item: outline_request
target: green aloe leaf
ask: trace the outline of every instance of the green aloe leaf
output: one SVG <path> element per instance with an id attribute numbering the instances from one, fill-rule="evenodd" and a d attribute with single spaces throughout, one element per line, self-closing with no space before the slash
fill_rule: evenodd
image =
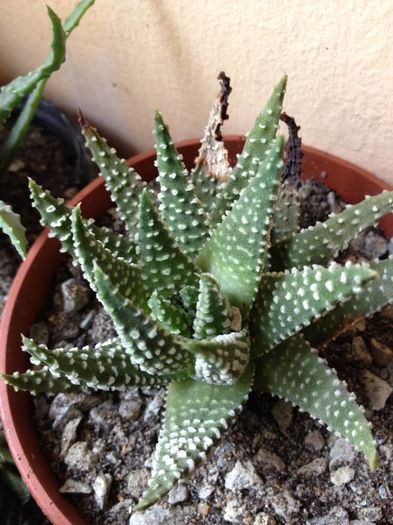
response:
<path id="1" fill-rule="evenodd" d="M 227 333 L 231 331 L 231 308 L 228 299 L 222 293 L 216 280 L 209 274 L 201 274 L 199 288 L 199 294 L 196 309 L 196 313 L 193 325 L 194 331 L 194 337 L 197 339 L 205 339 Z"/>
<path id="2" fill-rule="evenodd" d="M 253 348 L 253 355 L 258 356 L 268 352 L 284 339 L 296 333 L 339 303 L 343 303 L 362 291 L 362 287 L 372 280 L 377 278 L 378 274 L 366 264 L 353 264 L 349 262 L 344 266 L 333 263 L 327 268 L 315 266 L 307 267 L 300 271 L 295 268 L 289 272 L 268 274 L 263 275 L 260 289 L 251 316 L 252 333 L 255 337 Z"/>
<path id="3" fill-rule="evenodd" d="M 355 395 L 348 392 L 345 382 L 340 380 L 333 369 L 321 358 L 317 354 L 303 338 L 298 335 L 284 342 L 274 351 L 259 359 L 256 366 L 255 387 L 283 398 L 307 412 L 314 418 L 327 425 L 332 430 L 344 437 L 365 455 L 372 469 L 375 469 L 378 463 L 374 440 L 367 420 L 364 415 L 364 410 L 357 404 Z"/>
<path id="4" fill-rule="evenodd" d="M 248 136 L 241 155 L 238 158 L 236 165 L 230 174 L 228 182 L 223 189 L 222 193 L 213 210 L 210 217 L 210 222 L 212 226 L 219 224 L 224 216 L 225 212 L 230 209 L 233 203 L 238 197 L 242 189 L 248 184 L 250 179 L 257 173 L 259 164 L 263 161 L 277 132 L 281 110 L 288 77 L 284 76 L 275 88 L 264 110 L 258 116 L 253 128 Z"/>
<path id="5" fill-rule="evenodd" d="M 0 89 L 0 130 L 9 116 L 13 108 L 17 107 L 22 101 L 24 97 L 30 93 L 37 85 L 40 81 L 49 77 L 54 71 L 58 70 L 65 59 L 65 47 L 66 35 L 63 29 L 61 21 L 51 8 L 47 7 L 48 13 L 52 26 L 52 40 L 49 54 L 46 60 L 40 67 L 33 71 L 22 77 L 18 77 Z"/>
<path id="6" fill-rule="evenodd" d="M 11 242 L 19 254 L 22 258 L 26 255 L 27 249 L 26 231 L 20 220 L 20 216 L 13 211 L 11 207 L 2 201 L 0 201 L 0 229 L 9 237 Z"/>
<path id="7" fill-rule="evenodd" d="M 78 26 L 82 18 L 86 12 L 95 2 L 95 0 L 81 0 L 75 7 L 72 11 L 70 15 L 66 18 L 63 24 L 63 29 L 67 37 L 68 37 L 71 32 Z"/>
<path id="8" fill-rule="evenodd" d="M 133 510 L 139 510 L 150 506 L 162 498 L 183 475 L 194 470 L 196 464 L 205 459 L 207 453 L 220 438 L 224 431 L 228 428 L 228 424 L 240 410 L 251 389 L 253 380 L 253 367 L 250 366 L 240 379 L 234 384 L 230 386 L 211 385 L 193 380 L 172 383 L 169 388 L 166 403 L 166 411 L 163 426 L 153 458 L 153 469 L 148 488 L 143 494 L 137 505 Z"/>
<path id="9" fill-rule="evenodd" d="M 198 285 L 197 269 L 191 259 L 181 251 L 168 228 L 161 218 L 148 192 L 143 190 L 140 199 L 138 235 L 138 253 L 140 264 L 148 278 L 147 282 L 152 292 L 156 289 L 161 293 L 165 293 L 170 295 L 174 292 L 187 285 Z"/>
<path id="10" fill-rule="evenodd" d="M 300 208 L 299 195 L 296 189 L 290 186 L 284 185 L 279 192 L 272 221 L 271 241 L 273 245 L 275 244 L 289 239 L 297 233 L 299 229 L 299 224 Z"/>
<path id="11" fill-rule="evenodd" d="M 160 204 L 159 209 L 164 221 L 169 227 L 182 251 L 191 257 L 197 254 L 208 238 L 208 226 L 206 214 L 196 194 L 195 189 L 186 169 L 181 156 L 174 145 L 167 126 L 164 122 L 160 113 L 156 111 L 154 132 L 156 139 L 157 159 L 156 163 L 159 173 L 160 192 L 159 197 Z"/>
<path id="12" fill-rule="evenodd" d="M 239 198 L 212 235 L 197 259 L 197 263 L 202 270 L 213 275 L 219 284 L 222 291 L 228 298 L 231 304 L 235 306 L 252 304 L 258 289 L 261 273 L 267 269 L 270 234 L 270 221 L 279 185 L 284 140 L 279 136 L 274 142 L 264 161 L 259 165 L 257 173 L 242 191 Z"/>
<path id="13" fill-rule="evenodd" d="M 53 197 L 50 193 L 31 179 L 29 179 L 29 187 L 33 205 L 39 212 L 41 224 L 50 227 L 50 236 L 56 236 L 60 241 L 62 246 L 61 251 L 66 251 L 75 257 L 72 233 L 72 210 L 65 205 L 63 199 Z M 89 228 L 91 234 L 116 258 L 120 257 L 131 263 L 137 259 L 136 254 L 136 247 L 134 243 L 120 235 L 116 235 L 107 228 L 95 226 L 93 219 L 83 219 L 84 224 Z"/>
<path id="14" fill-rule="evenodd" d="M 275 270 L 281 270 L 294 266 L 300 268 L 306 265 L 315 264 L 325 264 L 337 256 L 339 252 L 347 247 L 352 239 L 356 237 L 361 231 L 377 222 L 384 215 L 393 211 L 393 192 L 384 191 L 380 194 L 372 197 L 368 197 L 363 201 L 353 206 L 348 205 L 343 212 L 331 215 L 328 220 L 304 230 L 290 239 L 275 245 L 272 250 L 272 258 Z"/>
<path id="15" fill-rule="evenodd" d="M 363 291 L 343 304 L 338 304 L 335 308 L 320 319 L 311 324 L 303 330 L 304 337 L 313 345 L 320 345 L 335 337 L 347 326 L 363 317 L 368 317 L 379 311 L 385 306 L 393 302 L 393 258 L 392 255 L 389 259 L 371 262 L 370 267 L 373 271 L 377 272 L 378 277 L 370 282 L 364 287 Z"/>
<path id="16" fill-rule="evenodd" d="M 31 339 L 23 338 L 23 350 L 32 355 L 32 364 L 43 364 L 55 372 L 60 372 L 64 376 L 74 385 L 80 385 L 84 387 L 105 390 L 121 389 L 132 386 L 142 386 L 146 385 L 153 386 L 166 384 L 170 381 L 164 378 L 143 373 L 138 368 L 131 364 L 130 357 L 124 349 L 118 337 L 96 345 L 92 348 L 86 346 L 79 348 L 63 349 L 65 348 L 48 349 L 46 345 L 36 343 Z"/>
<path id="17" fill-rule="evenodd" d="M 187 312 L 179 304 L 175 304 L 174 300 L 167 299 L 160 296 L 156 289 L 151 296 L 148 302 L 151 312 L 151 317 L 155 320 L 165 329 L 172 333 L 172 334 L 181 335 L 185 337 L 191 337 L 192 333 L 192 320 Z"/>
<path id="18" fill-rule="evenodd" d="M 106 139 L 102 137 L 94 127 L 93 128 L 84 116 L 80 114 L 80 121 L 82 132 L 85 138 L 87 146 L 91 152 L 94 161 L 100 169 L 100 175 L 104 178 L 106 186 L 111 195 L 112 200 L 116 203 L 118 212 L 120 216 L 124 221 L 130 238 L 134 238 L 137 228 L 139 199 L 141 191 L 146 187 L 146 184 L 133 168 L 128 166 L 125 161 L 117 156 L 115 149 L 109 146 Z"/>
<path id="19" fill-rule="evenodd" d="M 99 267 L 95 265 L 95 280 L 97 291 L 97 296 L 112 319 L 125 351 L 130 355 L 132 363 L 143 371 L 153 375 L 170 376 L 177 379 L 188 377 L 192 374 L 193 364 L 192 355 L 179 345 L 175 336 L 162 328 L 140 309 L 122 295 L 117 285 Z"/>

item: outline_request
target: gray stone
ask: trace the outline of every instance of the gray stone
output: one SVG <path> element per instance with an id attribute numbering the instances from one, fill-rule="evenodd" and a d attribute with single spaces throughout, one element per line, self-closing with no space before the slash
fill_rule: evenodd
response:
<path id="1" fill-rule="evenodd" d="M 79 416 L 79 417 L 72 419 L 66 423 L 63 430 L 61 440 L 61 451 L 60 453 L 63 457 L 67 452 L 70 446 L 76 441 L 77 433 L 77 429 L 83 417 Z"/>
<path id="2" fill-rule="evenodd" d="M 67 313 L 70 313 L 78 311 L 85 307 L 88 304 L 90 296 L 90 290 L 87 286 L 77 279 L 71 278 L 61 283 L 61 291 L 64 311 Z"/>
<path id="3" fill-rule="evenodd" d="M 393 391 L 393 388 L 385 381 L 378 376 L 368 370 L 363 370 L 363 381 L 366 395 L 368 402 L 369 407 L 373 410 L 377 411 L 382 410 L 385 406 L 387 400 Z"/>
<path id="4" fill-rule="evenodd" d="M 254 519 L 253 525 L 276 525 L 277 523 L 273 516 L 264 512 L 259 512 L 255 517 L 255 521 Z"/>
<path id="5" fill-rule="evenodd" d="M 137 389 L 131 389 L 122 396 L 121 402 L 120 401 L 118 410 L 120 415 L 123 419 L 128 419 L 135 420 L 139 419 L 141 412 L 142 404 L 142 400 Z"/>
<path id="6" fill-rule="evenodd" d="M 226 475 L 225 482 L 225 488 L 234 491 L 238 490 L 256 488 L 262 485 L 262 481 L 256 472 L 253 464 L 249 461 L 243 462 L 237 461 L 233 469 Z"/>
<path id="7" fill-rule="evenodd" d="M 159 506 L 156 505 L 151 508 L 141 512 L 136 512 L 132 514 L 129 521 L 129 525 L 173 525 L 173 518 L 172 513 L 168 511 Z"/>
<path id="8" fill-rule="evenodd" d="M 93 395 L 90 395 L 78 393 L 65 394 L 61 393 L 56 395 L 51 404 L 49 410 L 48 415 L 51 420 L 53 420 L 52 427 L 56 430 L 62 427 L 70 420 L 81 416 L 81 411 L 85 411 L 93 407 L 99 403 L 99 398 Z"/>
<path id="9" fill-rule="evenodd" d="M 228 522 L 237 524 L 244 523 L 243 519 L 245 510 L 241 504 L 238 500 L 229 500 L 224 508 L 224 512 L 223 516 L 224 520 Z"/>
<path id="10" fill-rule="evenodd" d="M 184 502 L 185 501 L 189 498 L 189 492 L 187 486 L 183 483 L 179 483 L 171 489 L 168 495 L 168 503 L 172 505 L 173 505 Z"/>
<path id="11" fill-rule="evenodd" d="M 274 418 L 278 425 L 280 430 L 285 434 L 292 422 L 293 416 L 293 409 L 292 405 L 288 402 L 284 400 L 279 399 L 274 405 L 271 411 Z"/>
<path id="12" fill-rule="evenodd" d="M 362 252 L 367 259 L 372 260 L 379 258 L 384 255 L 385 255 L 388 250 L 388 244 L 384 236 L 376 231 L 371 229 L 366 235 L 364 239 L 364 244 Z"/>
<path id="13" fill-rule="evenodd" d="M 383 368 L 388 366 L 389 364 L 393 362 L 393 350 L 387 346 L 381 343 L 376 339 L 372 338 L 370 342 L 371 343 L 370 350 L 373 359 L 375 364 L 379 367 Z"/>
<path id="14" fill-rule="evenodd" d="M 310 449 L 316 451 L 321 451 L 325 444 L 322 434 L 319 430 L 313 430 L 309 432 L 308 433 L 305 438 L 304 443 L 307 449 Z"/>
<path id="15" fill-rule="evenodd" d="M 374 522 L 379 522 L 382 518 L 382 510 L 381 506 L 372 505 L 361 508 L 357 512 L 357 518 L 363 520 L 367 522 L 373 521 Z"/>
<path id="16" fill-rule="evenodd" d="M 112 482 L 112 478 L 111 474 L 107 473 L 101 473 L 97 475 L 97 476 L 93 484 L 94 495 L 96 503 L 99 509 L 102 510 L 106 507 L 110 489 Z"/>
<path id="17" fill-rule="evenodd" d="M 291 516 L 297 514 L 300 510 L 300 505 L 299 501 L 295 499 L 289 491 L 284 489 L 283 491 L 279 493 L 272 496 L 270 501 L 275 513 L 280 517 L 290 523 Z"/>
<path id="18" fill-rule="evenodd" d="M 165 400 L 165 391 L 160 390 L 154 397 L 151 401 L 149 401 L 146 407 L 143 418 L 146 421 L 157 417 L 163 408 Z"/>
<path id="19" fill-rule="evenodd" d="M 344 466 L 340 467 L 331 473 L 330 478 L 331 482 L 336 486 L 340 486 L 344 485 L 348 483 L 353 479 L 355 474 L 355 470 L 351 467 L 347 466 Z"/>
<path id="20" fill-rule="evenodd" d="M 264 467 L 271 468 L 279 472 L 283 472 L 286 468 L 286 464 L 279 455 L 269 450 L 264 448 L 260 448 L 256 455 L 256 459 L 257 463 Z"/>
<path id="21" fill-rule="evenodd" d="M 305 477 L 317 476 L 322 474 L 327 470 L 328 462 L 326 458 L 321 457 L 315 459 L 299 468 L 297 473 Z"/>
<path id="22" fill-rule="evenodd" d="M 306 521 L 306 525 L 349 525 L 349 519 L 348 512 L 344 509 L 340 507 L 334 507 L 329 513 L 323 516 L 319 517 L 312 518 Z"/>
<path id="23" fill-rule="evenodd" d="M 330 451 L 330 460 L 329 467 L 331 471 L 334 470 L 343 465 L 349 464 L 353 462 L 355 458 L 355 451 L 354 447 L 343 438 L 339 438 L 335 440 L 335 441 Z"/>
<path id="24" fill-rule="evenodd" d="M 85 494 L 89 494 L 92 492 L 92 488 L 86 483 L 69 478 L 65 482 L 59 489 L 59 492 L 64 493 Z"/>
<path id="25" fill-rule="evenodd" d="M 41 321 L 34 324 L 30 326 L 29 333 L 30 337 L 38 344 L 43 344 L 47 345 L 49 341 L 49 330 L 48 325 L 44 322 Z"/>
<path id="26" fill-rule="evenodd" d="M 80 323 L 80 327 L 82 330 L 86 330 L 91 327 L 92 324 L 95 316 L 96 314 L 96 310 L 92 309 L 94 310 L 90 310 L 82 319 Z"/>
<path id="27" fill-rule="evenodd" d="M 200 499 L 204 500 L 209 498 L 213 493 L 215 489 L 215 487 L 214 486 L 210 484 L 206 484 L 199 489 L 198 494 L 199 499 Z"/>
<path id="28" fill-rule="evenodd" d="M 70 467 L 80 471 L 85 471 L 89 470 L 91 466 L 94 462 L 94 458 L 92 452 L 88 448 L 87 443 L 83 441 L 78 441 L 71 446 L 68 451 L 63 461 Z"/>
<path id="29" fill-rule="evenodd" d="M 367 367 L 371 366 L 372 362 L 372 358 L 365 343 L 364 339 L 360 336 L 355 336 L 352 340 L 351 349 L 351 353 L 352 357 L 355 362 Z"/>
<path id="30" fill-rule="evenodd" d="M 134 470 L 129 473 L 128 481 L 127 486 L 129 494 L 133 497 L 137 499 L 140 497 L 143 491 L 149 477 L 149 473 L 147 469 L 137 469 L 139 470 Z"/>

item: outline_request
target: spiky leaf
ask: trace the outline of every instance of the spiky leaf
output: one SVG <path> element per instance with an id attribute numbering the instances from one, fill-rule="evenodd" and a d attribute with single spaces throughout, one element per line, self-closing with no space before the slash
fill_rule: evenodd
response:
<path id="1" fill-rule="evenodd" d="M 198 257 L 197 262 L 201 269 L 213 275 L 218 282 L 222 291 L 228 298 L 232 305 L 238 306 L 244 303 L 249 306 L 254 300 L 261 274 L 267 268 L 270 231 L 270 220 L 279 185 L 280 171 L 282 165 L 283 137 L 278 137 L 273 143 L 271 148 L 264 161 L 259 165 L 257 173 L 243 190 L 231 210 L 224 218 L 222 223 L 214 230 L 210 239 Z"/>
<path id="2" fill-rule="evenodd" d="M 228 423 L 241 408 L 251 389 L 253 380 L 253 367 L 250 366 L 241 378 L 233 385 L 229 386 L 209 385 L 205 383 L 190 380 L 172 383 L 169 387 L 166 404 L 166 411 L 163 426 L 153 458 L 153 469 L 148 488 L 143 494 L 134 511 L 150 506 L 164 496 L 178 480 L 186 473 L 194 470 L 195 464 L 205 459 L 207 451 L 220 439 L 222 433 L 228 428 Z"/>
<path id="3" fill-rule="evenodd" d="M 202 340 L 192 339 L 183 342 L 183 346 L 196 355 L 195 374 L 195 379 L 211 384 L 225 384 L 229 385 L 235 383 L 244 372 L 250 360 L 250 339 L 247 329 L 240 332 L 233 332 Z"/>
<path id="4" fill-rule="evenodd" d="M 272 244 L 287 240 L 299 231 L 299 219 L 300 211 L 299 196 L 297 190 L 293 187 L 284 185 L 278 193 L 278 198 L 276 203 L 272 221 L 272 225 L 271 240 Z"/>
<path id="5" fill-rule="evenodd" d="M 267 352 L 284 339 L 294 334 L 331 309 L 338 303 L 342 303 L 362 291 L 362 286 L 379 275 L 366 264 L 353 264 L 348 261 L 344 267 L 333 262 L 328 268 L 315 266 L 307 267 L 300 271 L 295 268 L 289 272 L 268 274 L 263 275 L 260 289 L 251 316 L 251 327 L 255 339 L 253 347 L 253 355 L 258 356 Z"/>
<path id="6" fill-rule="evenodd" d="M 255 175 L 258 169 L 259 164 L 264 160 L 265 155 L 269 150 L 272 141 L 276 134 L 288 77 L 284 76 L 275 88 L 263 112 L 259 113 L 253 128 L 249 134 L 241 155 L 238 158 L 236 165 L 230 174 L 229 179 L 223 190 L 221 195 L 214 208 L 210 217 L 211 226 L 217 225 L 221 220 L 227 210 L 229 210 L 233 203 L 238 197 L 241 191 L 248 183 L 251 177 Z"/>
<path id="7" fill-rule="evenodd" d="M 143 371 L 155 375 L 173 376 L 177 378 L 188 377 L 192 374 L 193 362 L 191 354 L 181 347 L 174 336 L 159 326 L 139 308 L 122 295 L 118 287 L 100 268 L 95 266 L 95 280 L 98 297 L 105 309 L 112 319 L 125 351 L 131 356 L 132 363 Z"/>
<path id="8" fill-rule="evenodd" d="M 393 302 L 393 259 L 392 255 L 389 259 L 371 262 L 369 267 L 377 273 L 379 277 L 367 284 L 362 292 L 343 304 L 339 304 L 330 312 L 304 329 L 303 333 L 306 339 L 313 345 L 320 345 L 335 337 L 347 326 L 363 317 L 368 317 L 379 311 L 388 304 Z"/>
<path id="9" fill-rule="evenodd" d="M 374 225 L 382 216 L 393 211 L 393 192 L 383 191 L 380 195 L 368 197 L 357 205 L 348 205 L 342 213 L 332 215 L 325 222 L 319 223 L 302 231 L 288 240 L 274 246 L 272 250 L 272 259 L 274 263 L 274 269 L 279 270 L 295 266 L 299 268 L 311 264 L 325 264 L 337 256 L 339 252 L 347 247 L 351 240 L 367 227 Z"/>
<path id="10" fill-rule="evenodd" d="M 4 380 L 5 383 L 11 385 L 16 391 L 20 390 L 27 391 L 34 395 L 41 393 L 45 393 L 49 395 L 60 393 L 83 392 L 88 392 L 89 390 L 85 384 L 73 384 L 63 375 L 50 369 L 49 367 L 45 366 L 38 369 L 30 369 L 23 373 L 15 372 L 12 375 L 0 374 L 0 378 Z"/>
<path id="11" fill-rule="evenodd" d="M 30 93 L 42 79 L 48 78 L 53 72 L 60 68 L 65 59 L 65 44 L 66 36 L 62 26 L 61 20 L 51 8 L 47 7 L 48 15 L 52 25 L 52 40 L 49 54 L 45 62 L 35 70 L 22 77 L 18 77 L 0 89 L 0 130 L 13 109 L 21 103 L 24 97 Z"/>
<path id="12" fill-rule="evenodd" d="M 194 286 L 185 286 L 179 290 L 179 295 L 183 304 L 184 308 L 188 311 L 195 312 L 196 310 L 196 306 L 199 295 L 199 289 Z"/>
<path id="13" fill-rule="evenodd" d="M 80 114 L 81 129 L 94 161 L 100 169 L 100 175 L 104 178 L 106 186 L 111 195 L 112 200 L 116 203 L 118 212 L 120 216 L 124 221 L 131 240 L 136 232 L 138 216 L 137 216 L 140 192 L 146 187 L 146 184 L 132 167 L 127 166 L 126 162 L 118 157 L 114 148 L 108 147 L 107 140 L 98 133 L 97 129 L 90 125 L 84 116 Z"/>
<path id="14" fill-rule="evenodd" d="M 204 339 L 228 333 L 231 329 L 231 308 L 228 299 L 222 293 L 216 280 L 209 274 L 202 274 L 200 278 L 199 293 L 196 310 L 196 313 L 193 325 L 194 331 L 194 337 L 197 339 Z"/>
<path id="15" fill-rule="evenodd" d="M 75 258 L 81 266 L 85 277 L 88 281 L 93 290 L 97 290 L 94 279 L 94 264 L 96 264 L 107 274 L 111 281 L 116 283 L 120 292 L 126 299 L 130 299 L 135 306 L 147 311 L 148 290 L 146 284 L 146 277 L 137 265 L 127 262 L 122 259 L 117 258 L 97 240 L 92 232 L 82 219 L 79 206 L 72 210 L 72 229 Z"/>
<path id="16" fill-rule="evenodd" d="M 51 230 L 49 235 L 58 237 L 62 245 L 61 251 L 66 251 L 74 256 L 74 248 L 72 238 L 71 214 L 72 210 L 65 205 L 63 199 L 54 197 L 46 190 L 29 178 L 29 187 L 34 206 L 39 212 L 41 217 L 40 221 L 43 226 L 49 226 Z M 114 257 L 120 257 L 129 262 L 135 262 L 136 258 L 136 248 L 134 243 L 120 235 L 116 235 L 107 228 L 95 226 L 93 219 L 83 221 L 89 228 L 91 233 L 95 236 L 96 240 L 102 243 L 103 247 L 109 250 Z"/>
<path id="17" fill-rule="evenodd" d="M 274 351 L 259 359 L 256 365 L 255 387 L 268 391 L 289 401 L 325 424 L 331 429 L 348 440 L 365 455 L 372 469 L 377 467 L 377 458 L 374 440 L 367 421 L 361 408 L 357 405 L 355 395 L 348 392 L 346 384 L 338 378 L 334 370 L 321 358 L 317 354 L 302 337 L 298 335 L 284 342 Z"/>
<path id="18" fill-rule="evenodd" d="M 86 12 L 95 2 L 95 0 L 81 0 L 75 7 L 70 14 L 65 20 L 63 24 L 63 29 L 67 37 L 68 37 L 71 32 L 79 25 L 80 21 Z"/>
<path id="19" fill-rule="evenodd" d="M 189 314 L 179 304 L 175 304 L 174 300 L 166 299 L 160 296 L 156 290 L 151 296 L 148 302 L 148 304 L 151 310 L 152 318 L 159 322 L 160 325 L 171 333 L 181 335 L 185 337 L 191 337 L 192 333 L 192 321 Z"/>
<path id="20" fill-rule="evenodd" d="M 148 278 L 148 284 L 152 292 L 156 289 L 160 292 L 165 292 L 169 294 L 187 285 L 198 285 L 197 269 L 189 257 L 182 252 L 168 228 L 162 220 L 150 196 L 147 191 L 143 191 L 140 198 L 138 236 L 138 252 L 140 264 Z"/>
<path id="21" fill-rule="evenodd" d="M 182 160 L 172 141 L 169 131 L 159 112 L 156 112 L 154 130 L 157 146 L 157 165 L 159 173 L 160 192 L 159 196 L 160 204 L 159 209 L 163 219 L 173 233 L 177 243 L 185 253 L 192 257 L 196 255 L 207 240 L 208 234 L 207 218 L 200 202 L 196 194 L 195 189 Z"/>
<path id="22" fill-rule="evenodd" d="M 49 367 L 52 372 L 58 372 L 65 377 L 74 385 L 104 390 L 122 389 L 129 386 L 144 385 L 155 386 L 169 383 L 164 377 L 153 376 L 142 372 L 136 367 L 132 365 L 129 357 L 118 338 L 112 339 L 96 345 L 92 348 L 86 346 L 79 348 L 75 347 L 70 349 L 58 348 L 49 350 L 46 345 L 35 343 L 32 339 L 24 338 L 22 349 L 33 356 L 32 363 L 37 364 L 43 364 Z"/>
<path id="23" fill-rule="evenodd" d="M 20 220 L 20 216 L 12 210 L 10 206 L 0 200 L 0 228 L 5 234 L 9 236 L 10 240 L 18 253 L 22 258 L 26 255 L 27 247 L 26 231 Z"/>

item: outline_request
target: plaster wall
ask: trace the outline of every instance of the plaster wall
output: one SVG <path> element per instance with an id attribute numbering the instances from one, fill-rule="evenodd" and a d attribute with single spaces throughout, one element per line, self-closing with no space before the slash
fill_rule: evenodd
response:
<path id="1" fill-rule="evenodd" d="M 200 135 L 218 87 L 215 78 L 223 69 L 232 79 L 233 91 L 230 102 L 230 118 L 223 131 L 227 133 L 244 133 L 249 129 L 275 82 L 286 72 L 290 77 L 284 109 L 301 123 L 304 142 L 339 155 L 364 167 L 393 183 L 391 156 L 393 113 L 393 40 L 392 36 L 393 0 L 96 0 L 96 4 L 68 40 L 67 61 L 48 83 L 46 96 L 71 111 L 80 106 L 92 121 L 121 145 L 124 153 L 138 152 L 151 147 L 153 140 L 151 133 L 153 109 L 160 108 L 176 140 Z M 35 67 L 45 56 L 50 35 L 44 0 L 0 0 L 0 82 L 4 82 Z M 50 5 L 62 18 L 68 14 L 76 0 L 49 0 Z"/>

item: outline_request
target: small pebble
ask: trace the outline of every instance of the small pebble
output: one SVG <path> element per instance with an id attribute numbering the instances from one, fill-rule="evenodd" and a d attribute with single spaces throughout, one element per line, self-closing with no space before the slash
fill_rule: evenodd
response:
<path id="1" fill-rule="evenodd" d="M 317 458 L 299 468 L 297 473 L 305 477 L 320 476 L 327 470 L 328 462 L 326 458 L 320 457 L 322 458 Z"/>
<path id="2" fill-rule="evenodd" d="M 388 399 L 393 391 L 393 388 L 385 381 L 375 374 L 368 370 L 363 370 L 363 382 L 366 396 L 368 400 L 368 404 L 371 409 L 377 411 L 381 410 L 385 407 L 387 399 Z"/>
<path id="3" fill-rule="evenodd" d="M 86 494 L 90 494 L 92 491 L 91 487 L 86 483 L 72 479 L 71 478 L 66 480 L 64 484 L 59 488 L 59 492 L 63 493 Z"/>
<path id="4" fill-rule="evenodd" d="M 124 419 L 129 419 L 135 421 L 139 419 L 141 411 L 142 405 L 142 401 L 139 397 L 139 399 L 123 399 L 119 404 L 118 409 L 120 416 Z"/>
<path id="5" fill-rule="evenodd" d="M 96 478 L 93 483 L 93 487 L 95 500 L 99 509 L 103 510 L 106 506 L 112 481 L 112 476 L 108 473 L 100 473 Z"/>
<path id="6" fill-rule="evenodd" d="M 72 444 L 76 441 L 77 433 L 77 429 L 82 419 L 80 415 L 79 417 L 72 419 L 66 423 L 63 430 L 61 440 L 61 450 L 60 455 L 65 456 L 68 450 Z"/>
<path id="7" fill-rule="evenodd" d="M 197 509 L 198 507 L 198 513 L 202 515 L 203 516 L 207 516 L 210 510 L 210 506 L 208 504 L 204 503 L 199 503 Z"/>
<path id="8" fill-rule="evenodd" d="M 253 525 L 276 525 L 277 523 L 273 516 L 264 512 L 259 512 L 255 517 L 255 521 L 254 519 Z"/>
<path id="9" fill-rule="evenodd" d="M 290 517 L 298 513 L 300 509 L 300 505 L 299 501 L 295 499 L 289 491 L 284 489 L 284 490 L 280 492 L 273 495 L 270 499 L 270 501 L 275 513 L 286 522 L 290 522 Z"/>
<path id="10" fill-rule="evenodd" d="M 279 472 L 283 472 L 286 468 L 286 464 L 278 454 L 269 450 L 264 448 L 260 448 L 256 455 L 256 461 L 263 467 L 271 468 Z"/>
<path id="11" fill-rule="evenodd" d="M 367 367 L 371 366 L 372 362 L 372 358 L 369 352 L 366 344 L 364 340 L 361 336 L 356 336 L 352 339 L 351 350 L 351 354 L 354 361 L 362 366 Z"/>
<path id="12" fill-rule="evenodd" d="M 347 466 L 343 466 L 338 468 L 338 469 L 331 473 L 330 478 L 331 482 L 336 486 L 340 486 L 344 485 L 348 483 L 353 479 L 355 474 L 355 470 L 351 467 Z"/>
<path id="13" fill-rule="evenodd" d="M 64 461 L 69 467 L 74 468 L 80 471 L 85 471 L 89 470 L 94 460 L 93 454 L 88 448 L 87 443 L 83 441 L 80 441 L 73 444 L 69 449 L 66 456 L 65 455 Z"/>
<path id="14" fill-rule="evenodd" d="M 233 491 L 252 488 L 257 489 L 262 483 L 261 479 L 256 472 L 255 468 L 250 461 L 243 462 L 237 461 L 233 469 L 226 475 L 225 482 L 225 488 Z"/>
<path id="15" fill-rule="evenodd" d="M 379 258 L 383 256 L 387 253 L 388 249 L 388 244 L 385 238 L 382 234 L 375 230 L 371 230 L 365 235 L 363 250 L 362 249 L 363 254 L 367 259 L 372 260 Z"/>
<path id="16" fill-rule="evenodd" d="M 330 456 L 329 469 L 332 471 L 343 465 L 349 464 L 353 462 L 355 458 L 355 450 L 353 446 L 349 442 L 343 438 L 337 438 L 334 443 L 330 451 Z"/>
<path id="17" fill-rule="evenodd" d="M 78 311 L 85 307 L 88 303 L 90 298 L 90 290 L 87 285 L 83 284 L 75 278 L 71 278 L 61 283 L 61 290 L 63 302 L 63 308 L 66 313 L 70 313 Z"/>
<path id="18" fill-rule="evenodd" d="M 381 368 L 386 367 L 393 362 L 393 350 L 387 346 L 381 343 L 376 339 L 372 338 L 370 342 L 371 344 L 370 351 L 375 364 Z"/>
<path id="19" fill-rule="evenodd" d="M 305 438 L 304 443 L 307 449 L 310 449 L 315 451 L 319 451 L 324 447 L 325 443 L 322 435 L 320 431 L 318 430 L 311 430 L 313 431 L 309 431 Z"/>
<path id="20" fill-rule="evenodd" d="M 282 433 L 286 433 L 292 422 L 293 416 L 293 409 L 292 405 L 288 402 L 280 399 L 274 405 L 271 411 L 273 416 L 279 427 Z"/>
<path id="21" fill-rule="evenodd" d="M 145 511 L 139 511 L 132 514 L 129 521 L 129 525 L 168 525 L 173 522 L 172 519 L 172 514 L 168 511 L 157 505 Z"/>
<path id="22" fill-rule="evenodd" d="M 134 470 L 129 473 L 127 487 L 129 494 L 136 499 L 137 499 L 141 496 L 144 489 L 146 487 L 147 481 L 149 477 L 149 473 L 147 469 L 137 469 L 139 470 Z"/>
<path id="23" fill-rule="evenodd" d="M 186 485 L 182 483 L 179 483 L 171 489 L 168 495 L 168 503 L 172 505 L 173 505 L 184 502 L 185 501 L 189 498 L 189 493 L 188 489 Z"/>
<path id="24" fill-rule="evenodd" d="M 329 513 L 323 516 L 311 518 L 311 519 L 306 521 L 306 525 L 349 525 L 349 519 L 348 512 L 344 509 L 340 507 L 334 507 Z"/>

